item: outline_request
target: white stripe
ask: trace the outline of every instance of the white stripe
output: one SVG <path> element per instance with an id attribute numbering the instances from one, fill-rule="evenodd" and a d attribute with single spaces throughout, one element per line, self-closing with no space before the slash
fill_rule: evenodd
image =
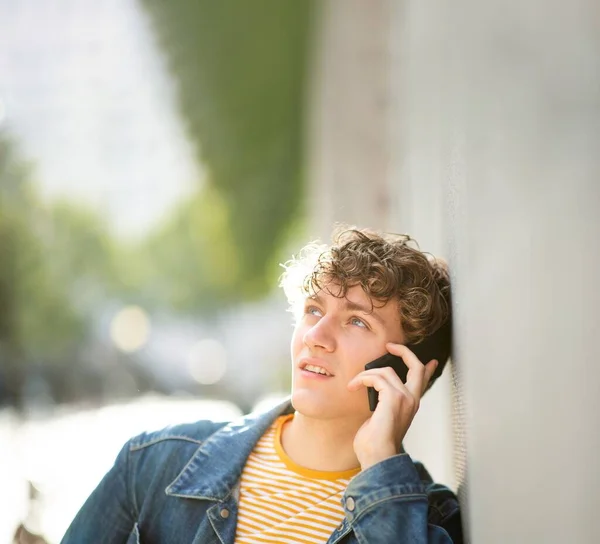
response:
<path id="1" fill-rule="evenodd" d="M 345 490 L 347 486 L 339 485 L 320 485 L 305 479 L 297 478 L 287 475 L 282 475 L 276 477 L 268 473 L 255 470 L 244 471 L 242 478 L 242 485 L 246 484 L 255 483 L 260 484 L 260 487 L 267 487 L 271 485 L 278 485 L 290 490 L 297 489 L 299 485 L 304 490 L 310 490 L 315 492 L 324 492 L 330 495 L 338 493 Z"/>
<path id="2" fill-rule="evenodd" d="M 275 448 L 275 423 L 262 437 L 250 455 L 242 472 L 236 544 L 256 544 L 254 538 L 259 537 L 277 544 L 322 544 L 345 517 L 340 501 L 341 497 L 351 478 L 332 480 L 312 478 L 299 474 L 288 468 L 280 458 Z M 300 527 L 290 527 L 289 523 L 296 523 Z M 328 507 L 327 511 L 322 510 L 324 506 Z"/>
<path id="3" fill-rule="evenodd" d="M 286 467 L 271 467 L 267 468 L 247 466 L 242 473 L 242 478 L 246 475 L 251 475 L 258 474 L 270 480 L 277 481 L 277 480 L 286 482 L 301 483 L 308 487 L 321 488 L 328 488 L 334 490 L 341 490 L 347 488 L 347 482 L 324 480 L 315 480 L 290 472 Z"/>
<path id="4" fill-rule="evenodd" d="M 264 511 L 264 503 L 268 503 L 269 507 L 269 513 L 277 517 L 275 514 L 279 514 L 284 518 L 299 520 L 305 515 L 305 522 L 310 523 L 310 519 L 318 517 L 320 521 L 327 523 L 333 523 L 334 527 L 339 523 L 324 516 L 334 517 L 333 513 L 323 514 L 318 513 L 318 507 L 310 503 L 304 508 L 296 504 L 288 503 L 290 501 L 262 499 L 259 501 L 254 501 L 251 504 L 247 503 L 240 507 L 240 512 L 243 516 L 245 511 L 253 512 L 254 516 L 261 516 Z M 343 512 L 339 506 L 341 517 L 343 517 Z M 263 521 L 268 524 L 272 522 L 267 520 Z M 261 504 L 255 504 L 258 502 Z M 327 506 L 333 506 L 333 504 Z"/>
<path id="5" fill-rule="evenodd" d="M 297 510 L 294 514 L 290 516 L 291 512 L 284 509 L 282 515 L 286 518 L 296 521 L 301 521 L 304 523 L 309 523 L 313 520 L 315 521 L 315 525 L 319 526 L 326 525 L 327 527 L 332 526 L 334 527 L 338 525 L 339 521 L 340 520 L 330 519 L 335 515 L 330 513 L 328 518 L 326 514 L 319 513 L 313 510 Z M 245 512 L 252 512 L 254 517 L 252 519 L 262 518 L 264 509 L 256 505 L 246 505 L 243 510 Z M 277 517 L 274 511 L 270 509 L 269 513 L 274 517 Z M 270 524 L 272 521 L 265 520 L 264 523 Z"/>
<path id="6" fill-rule="evenodd" d="M 310 478 L 304 475 L 295 473 L 288 468 L 278 459 L 274 462 L 258 460 L 251 455 L 247 460 L 244 471 L 251 469 L 257 470 L 262 469 L 266 470 L 287 476 L 293 475 L 298 479 L 302 479 L 307 482 L 318 486 L 321 485 L 326 485 L 339 486 L 346 485 L 350 482 L 350 478 L 341 478 L 333 480 Z"/>
<path id="7" fill-rule="evenodd" d="M 294 499 L 309 497 L 312 503 L 321 503 L 341 498 L 344 492 L 343 489 L 331 492 L 327 490 L 318 490 L 302 487 L 298 485 L 284 485 L 280 482 L 253 482 L 244 480 L 241 485 L 242 490 L 248 495 L 270 496 L 279 498 L 287 496 Z M 279 484 L 277 489 L 274 485 Z"/>

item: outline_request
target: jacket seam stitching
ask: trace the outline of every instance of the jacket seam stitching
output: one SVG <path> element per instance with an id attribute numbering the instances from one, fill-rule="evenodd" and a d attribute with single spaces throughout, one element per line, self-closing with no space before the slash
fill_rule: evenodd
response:
<path id="1" fill-rule="evenodd" d="M 441 524 L 447 521 L 452 517 L 456 515 L 460 510 L 460 506 L 456 505 L 448 514 L 441 516 L 441 519 L 439 523 Z"/>
<path id="2" fill-rule="evenodd" d="M 423 494 L 419 493 L 417 494 L 408 494 L 394 495 L 371 502 L 362 510 L 360 512 L 350 524 L 353 525 L 365 514 L 371 509 L 376 506 L 382 503 L 387 502 L 393 499 L 399 499 L 406 500 L 418 498 L 423 500 L 427 503 L 427 496 Z"/>
<path id="3" fill-rule="evenodd" d="M 165 488 L 165 495 L 169 495 L 178 496 L 174 493 L 169 492 L 169 488 L 171 488 L 187 471 L 190 466 L 195 462 L 198 451 L 189 460 L 173 481 Z"/>
<path id="4" fill-rule="evenodd" d="M 437 514 L 438 514 L 439 518 L 443 520 L 452 515 L 460 508 L 455 499 L 448 497 L 443 501 L 439 503 L 430 503 L 429 509 Z M 448 507 L 449 503 L 453 505 L 449 509 Z"/>
<path id="5" fill-rule="evenodd" d="M 130 456 L 131 450 L 128 450 L 126 456 L 126 473 L 125 477 L 126 487 L 126 492 L 129 497 L 134 508 L 135 519 L 139 518 L 138 508 L 136 499 L 135 494 L 133 490 L 135 486 L 132 484 L 133 472 L 131 469 L 131 461 Z"/>
<path id="6" fill-rule="evenodd" d="M 170 435 L 169 436 L 161 437 L 139 444 L 130 444 L 130 452 L 138 451 L 145 448 L 167 440 L 180 440 L 185 441 L 199 445 L 201 445 L 203 441 L 184 436 Z"/>

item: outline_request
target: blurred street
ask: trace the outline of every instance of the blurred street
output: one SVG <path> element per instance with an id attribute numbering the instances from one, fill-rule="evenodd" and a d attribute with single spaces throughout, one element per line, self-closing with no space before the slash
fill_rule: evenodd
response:
<path id="1" fill-rule="evenodd" d="M 0 496 L 0 543 L 10 543 L 17 525 L 24 520 L 29 531 L 43 535 L 50 544 L 58 543 L 76 512 L 112 464 L 127 439 L 146 430 L 157 430 L 172 424 L 191 422 L 201 419 L 229 420 L 242 414 L 241 410 L 231 402 L 208 400 L 180 399 L 148 395 L 126 403 L 111 405 L 96 409 L 71 407 L 60 409 L 53 415 L 46 413 L 30 416 L 24 422 L 18 420 L 13 412 L 5 409 L 0 412 L 0 478 L 3 487 Z M 28 481 L 39 490 L 39 498 L 30 506 L 28 499 Z"/>

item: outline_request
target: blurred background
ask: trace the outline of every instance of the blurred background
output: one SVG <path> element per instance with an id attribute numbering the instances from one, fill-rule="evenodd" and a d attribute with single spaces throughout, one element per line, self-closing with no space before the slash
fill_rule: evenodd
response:
<path id="1" fill-rule="evenodd" d="M 10 542 L 19 521 L 26 521 L 27 529 L 57 543 L 80 504 L 115 458 L 120 443 L 141 430 L 205 417 L 226 419 L 250 410 L 266 395 L 288 393 L 291 320 L 277 284 L 281 263 L 307 239 L 303 154 L 303 139 L 312 3 L 112 0 L 97 2 L 1 0 L 0 7 L 0 476 L 0 542 Z"/>
<path id="2" fill-rule="evenodd" d="M 80 505 L 112 463 L 124 440 L 143 430 L 204 418 L 227 419 L 283 398 L 291 386 L 288 351 L 292 321 L 277 283 L 283 262 L 310 239 L 327 239 L 336 220 L 413 235 L 423 249 L 449 258 L 454 278 L 455 359 L 425 400 L 406 441 L 407 451 L 426 464 L 435 479 L 459 491 L 472 542 L 599 542 L 592 504 L 598 504 L 598 398 L 590 362 L 597 360 L 598 289 L 590 289 L 600 276 L 599 238 L 599 10 L 590 0 L 541 9 L 533 2 L 396 2 L 392 0 L 252 0 L 101 0 L 0 0 L 0 543 L 9 543 L 21 523 L 19 542 L 43 542 L 24 536 L 29 531 L 57 544 Z M 563 384 L 563 371 L 591 379 Z"/>

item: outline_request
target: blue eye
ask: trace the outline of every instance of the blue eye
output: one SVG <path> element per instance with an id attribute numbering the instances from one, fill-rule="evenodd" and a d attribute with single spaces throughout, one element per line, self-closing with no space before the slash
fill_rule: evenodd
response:
<path id="1" fill-rule="evenodd" d="M 317 307 L 313 306 L 307 306 L 305 310 L 305 314 L 312 315 L 320 316 L 321 314 L 321 312 Z"/>
<path id="2" fill-rule="evenodd" d="M 355 317 L 353 318 L 352 318 L 350 322 L 354 325 L 365 328 L 369 328 L 367 326 L 361 319 Z"/>

